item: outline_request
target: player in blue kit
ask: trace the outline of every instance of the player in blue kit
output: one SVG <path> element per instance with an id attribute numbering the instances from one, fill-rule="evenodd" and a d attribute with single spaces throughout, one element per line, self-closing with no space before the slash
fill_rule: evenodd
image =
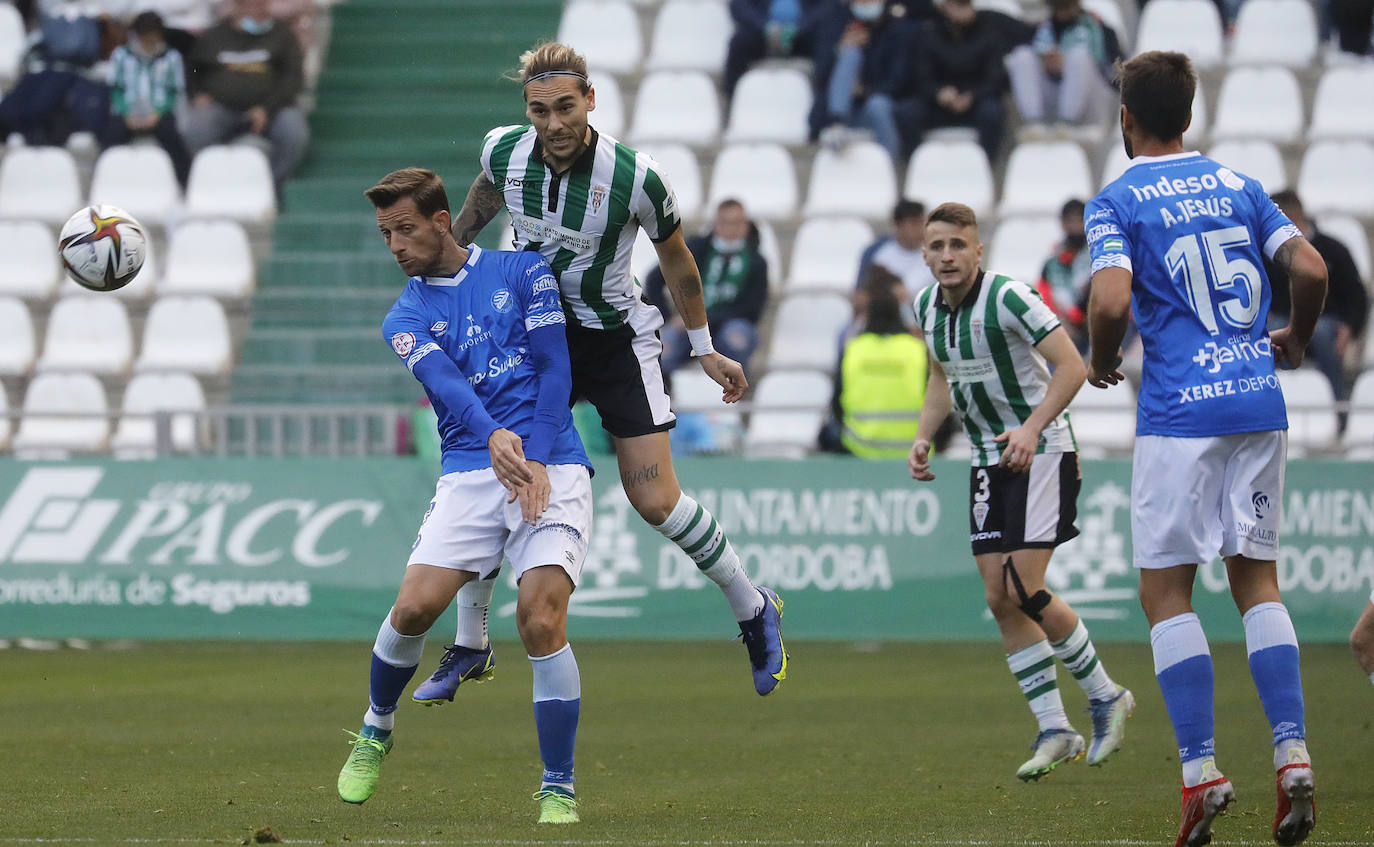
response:
<path id="1" fill-rule="evenodd" d="M 1182 146 L 1182 135 L 1190 123 L 1196 78 L 1187 56 L 1178 53 L 1147 52 L 1120 66 L 1122 135 L 1131 166 L 1087 205 L 1085 223 L 1093 262 L 1089 316 L 1091 355 L 1088 382 L 1101 389 L 1120 382 L 1120 346 L 1132 308 L 1145 346 L 1132 481 L 1132 530 L 1135 565 L 1140 571 L 1140 600 L 1149 623 L 1157 677 L 1175 731 L 1183 770 L 1182 814 L 1176 847 L 1208 844 L 1213 820 L 1235 797 L 1231 784 L 1215 765 L 1213 671 L 1207 639 L 1190 603 L 1197 567 L 1221 554 L 1244 626 L 1251 673 L 1273 732 L 1278 799 L 1272 835 L 1281 846 L 1303 842 L 1315 823 L 1312 765 L 1306 746 L 1297 636 L 1279 593 L 1276 564 L 1287 438 L 1286 408 L 1275 372 L 1275 361 L 1299 365 L 1323 304 L 1327 272 L 1321 257 L 1253 180 Z M 1262 268 L 1265 255 L 1286 269 L 1293 283 L 1289 326 L 1265 332 L 1271 292 Z"/>
<path id="2" fill-rule="evenodd" d="M 383 337 L 423 387 L 437 414 L 443 449 L 442 475 L 413 547 L 397 597 L 376 638 L 371 661 L 370 704 L 338 782 L 339 797 L 349 803 L 363 803 L 375 792 L 382 758 L 390 751 L 397 700 L 419 664 L 427 632 L 466 582 L 492 574 L 507 556 L 519 579 L 516 623 L 533 668 L 534 715 L 544 772 L 539 792 L 541 823 L 572 823 L 578 820 L 573 783 L 573 754 L 580 707 L 580 673 L 566 635 L 567 606 L 587 551 L 592 512 L 590 465 L 568 409 L 571 375 L 558 284 L 546 262 L 536 253 L 506 253 L 459 247 L 450 232 L 450 212 L 442 181 L 431 171 L 411 167 L 388 175 L 365 193 L 376 208 L 379 228 L 398 264 L 411 278 L 383 322 Z"/>

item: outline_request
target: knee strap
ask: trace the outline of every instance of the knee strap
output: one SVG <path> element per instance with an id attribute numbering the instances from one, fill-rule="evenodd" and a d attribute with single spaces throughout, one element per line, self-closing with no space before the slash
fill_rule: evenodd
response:
<path id="1" fill-rule="evenodd" d="M 1003 565 L 1004 583 L 1010 582 L 1018 597 L 1020 610 L 1034 621 L 1038 623 L 1042 622 L 1041 612 L 1052 602 L 1053 596 L 1044 588 L 1029 596 L 1014 566 L 1012 558 L 1008 557 Z"/>

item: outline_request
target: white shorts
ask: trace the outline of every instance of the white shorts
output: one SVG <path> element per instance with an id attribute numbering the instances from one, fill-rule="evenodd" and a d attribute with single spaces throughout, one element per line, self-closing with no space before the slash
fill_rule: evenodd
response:
<path id="1" fill-rule="evenodd" d="M 1135 441 L 1132 488 L 1132 526 L 1135 567 L 1140 568 L 1164 568 L 1184 564 L 1203 564 L 1218 556 L 1240 555 L 1263 561 L 1276 560 L 1285 470 L 1287 431 L 1280 430 L 1207 437 L 1139 436 Z"/>
<path id="2" fill-rule="evenodd" d="M 567 464 L 547 466 L 551 489 L 548 508 L 533 527 L 524 522 L 519 501 L 507 503 L 508 493 L 491 468 L 446 474 L 438 479 L 435 495 L 422 522 L 407 565 L 422 564 L 474 572 L 483 577 L 491 575 L 507 557 L 518 577 L 531 568 L 549 565 L 562 566 L 576 587 L 587 551 L 592 517 L 592 498 L 589 472 L 583 465 Z"/>

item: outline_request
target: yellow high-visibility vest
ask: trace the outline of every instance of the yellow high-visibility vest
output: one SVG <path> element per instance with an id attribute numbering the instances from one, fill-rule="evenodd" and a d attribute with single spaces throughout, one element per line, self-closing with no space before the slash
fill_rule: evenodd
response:
<path id="1" fill-rule="evenodd" d="M 907 333 L 887 335 L 864 333 L 848 342 L 841 363 L 842 384 L 840 402 L 843 418 L 842 442 L 854 455 L 869 458 L 901 458 L 907 455 L 916 434 L 925 393 L 928 373 L 927 351 L 924 343 Z"/>

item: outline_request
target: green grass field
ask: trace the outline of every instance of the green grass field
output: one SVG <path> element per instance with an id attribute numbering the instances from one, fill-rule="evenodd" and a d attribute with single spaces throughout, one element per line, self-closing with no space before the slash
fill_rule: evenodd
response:
<path id="1" fill-rule="evenodd" d="M 794 643 L 790 678 L 775 696 L 760 700 L 751 690 L 743 648 L 722 643 L 575 643 L 584 681 L 577 765 L 584 822 L 577 827 L 536 828 L 531 794 L 540 775 L 530 702 L 530 671 L 518 644 L 499 643 L 496 679 L 461 691 L 456 703 L 428 709 L 404 701 L 378 793 L 362 807 L 346 806 L 335 797 L 335 777 L 348 752 L 344 728 L 356 730 L 366 703 L 367 644 L 143 644 L 124 650 L 0 651 L 0 702 L 6 729 L 0 797 L 0 844 L 249 844 L 262 826 L 291 843 L 340 844 L 848 845 L 853 844 L 1011 845 L 1172 844 L 1179 795 L 1174 746 L 1146 645 L 1102 645 L 1108 667 L 1139 699 L 1125 748 L 1102 768 L 1068 764 L 1040 784 L 1022 784 L 1013 777 L 1035 729 L 995 645 Z M 1318 827 L 1308 844 L 1374 844 L 1374 693 L 1343 645 L 1304 647 L 1310 740 L 1318 778 Z M 1235 784 L 1239 801 L 1217 827 L 1216 845 L 1268 844 L 1274 796 L 1267 728 L 1239 645 L 1216 646 L 1219 762 Z M 1066 702 L 1080 731 L 1089 729 L 1081 692 L 1061 670 Z M 425 668 L 439 656 L 437 641 L 427 651 Z"/>

